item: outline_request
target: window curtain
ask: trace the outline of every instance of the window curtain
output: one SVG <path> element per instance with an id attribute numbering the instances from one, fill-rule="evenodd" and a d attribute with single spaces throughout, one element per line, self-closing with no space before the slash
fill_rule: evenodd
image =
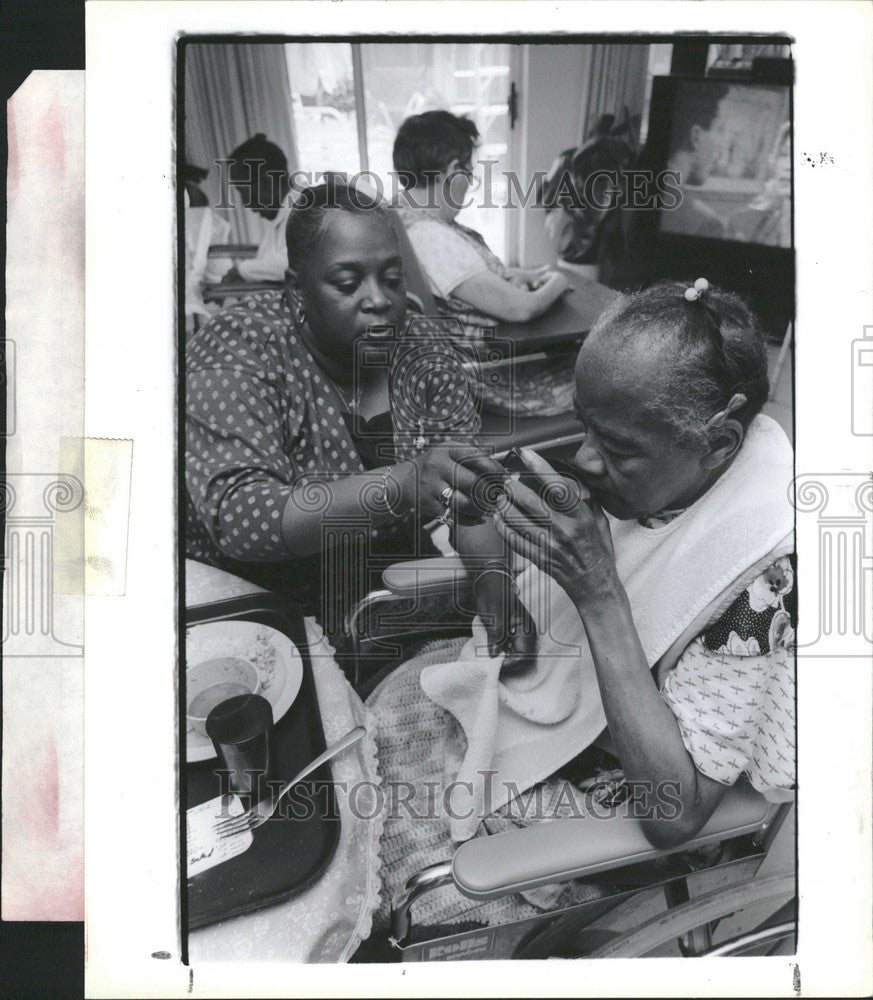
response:
<path id="1" fill-rule="evenodd" d="M 598 44 L 584 47 L 589 64 L 587 73 L 583 75 L 583 85 L 579 141 L 583 144 L 600 116 L 607 113 L 620 117 L 625 106 L 632 118 L 636 118 L 637 130 L 645 101 L 649 46 L 644 44 L 630 45 Z"/>
<path id="2" fill-rule="evenodd" d="M 184 124 L 185 158 L 188 163 L 209 169 L 209 175 L 201 184 L 212 206 L 218 204 L 221 194 L 220 174 L 216 159 L 225 159 L 234 148 L 257 133 L 262 133 L 285 152 L 290 170 L 295 169 L 298 161 L 292 122 L 291 96 L 283 44 L 193 43 L 185 47 L 185 120 Z M 242 197 L 231 192 L 234 208 L 217 211 L 231 223 L 231 242 L 260 243 L 266 224 L 251 211 L 242 207 Z"/>

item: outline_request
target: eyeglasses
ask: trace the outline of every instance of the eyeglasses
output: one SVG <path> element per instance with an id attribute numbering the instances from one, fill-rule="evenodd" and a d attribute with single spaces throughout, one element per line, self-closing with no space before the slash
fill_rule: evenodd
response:
<path id="1" fill-rule="evenodd" d="M 457 173 L 464 175 L 467 179 L 471 189 L 475 191 L 481 186 L 481 179 L 473 173 L 473 170 L 471 166 L 459 165 L 456 169 L 449 174 L 450 177 Z"/>

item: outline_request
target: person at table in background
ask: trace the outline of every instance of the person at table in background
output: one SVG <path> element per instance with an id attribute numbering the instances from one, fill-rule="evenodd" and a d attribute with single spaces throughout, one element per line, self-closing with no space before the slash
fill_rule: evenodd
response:
<path id="1" fill-rule="evenodd" d="M 269 227 L 258 248 L 256 256 L 250 259 L 234 259 L 233 268 L 225 275 L 225 281 L 283 281 L 288 263 L 285 242 L 285 228 L 294 196 L 287 167 L 287 158 L 279 146 L 268 140 L 264 134 L 258 133 L 229 153 L 229 180 L 243 198 L 243 204 L 269 223 Z"/>
<path id="2" fill-rule="evenodd" d="M 225 243 L 230 231 L 230 224 L 210 207 L 207 195 L 199 185 L 208 175 L 208 170 L 185 163 L 182 169 L 184 216 L 185 252 L 185 306 L 186 330 L 189 334 L 218 310 L 218 305 L 204 302 L 203 285 L 220 281 L 227 268 L 227 262 L 209 258 L 210 245 Z"/>
<path id="3" fill-rule="evenodd" d="M 185 162 L 182 169 L 182 180 L 187 197 L 186 206 L 193 208 L 204 208 L 209 206 L 209 200 L 207 195 L 200 185 L 208 175 L 207 169 Z"/>
<path id="4" fill-rule="evenodd" d="M 474 121 L 439 109 L 407 118 L 399 128 L 393 148 L 393 164 L 404 189 L 397 205 L 416 255 L 429 280 L 441 313 L 460 322 L 464 338 L 481 339 L 500 322 L 528 322 L 540 316 L 566 292 L 570 285 L 562 274 L 544 267 L 529 269 L 507 267 L 490 249 L 480 234 L 456 221 L 461 208 L 469 203 L 475 183 L 472 160 L 479 134 Z M 495 412 L 544 416 L 566 414 L 571 410 L 573 351 L 568 356 L 533 362 L 517 362 L 509 375 L 502 369 L 491 370 L 479 387 L 485 406 Z"/>
<path id="5" fill-rule="evenodd" d="M 574 461 L 592 497 L 559 514 L 518 480 L 507 483 L 508 500 L 493 516 L 509 546 L 547 575 L 531 586 L 550 603 L 550 629 L 576 617 L 579 671 L 594 675 L 615 755 L 571 744 L 555 719 L 518 739 L 526 760 L 555 761 L 551 776 L 487 816 L 473 810 L 475 836 L 503 832 L 552 815 L 589 815 L 593 768 L 612 768 L 593 787 L 614 802 L 630 787 L 675 790 L 680 807 L 667 811 L 654 808 L 640 822 L 655 847 L 680 846 L 702 829 L 724 794 L 743 775 L 773 802 L 791 798 L 795 784 L 793 627 L 796 619 L 793 512 L 787 493 L 794 473 L 791 446 L 777 423 L 760 412 L 768 396 L 767 355 L 759 324 L 741 299 L 697 281 L 693 287 L 670 281 L 619 299 L 601 315 L 577 356 L 577 410 L 587 432 Z M 366 702 L 375 720 L 382 782 L 403 781 L 420 789 L 407 810 L 385 816 L 381 847 L 384 899 L 375 926 L 386 927 L 391 896 L 414 872 L 450 857 L 454 847 L 445 813 L 422 813 L 423 804 L 451 787 L 471 743 L 484 742 L 476 725 L 470 741 L 453 714 L 424 694 L 425 670 L 455 669 L 462 639 L 433 644 L 382 681 Z M 590 898 L 596 887 L 572 883 L 491 901 L 475 909 L 456 892 L 434 893 L 417 903 L 416 922 L 450 925 L 461 919 L 496 924 Z M 548 696 L 551 647 L 532 675 L 500 680 L 500 712 L 527 692 L 529 711 L 538 691 Z M 540 475 L 555 475 L 539 455 L 522 453 Z M 468 705 L 474 694 L 462 688 L 454 697 Z M 456 688 L 464 682 L 455 674 L 443 674 Z M 463 799 L 455 815 L 468 813 Z"/>
<path id="6" fill-rule="evenodd" d="M 438 517 L 451 521 L 454 547 L 470 566 L 478 607 L 490 617 L 492 642 L 523 660 L 532 639 L 527 617 L 514 595 L 507 603 L 501 570 L 507 567 L 506 547 L 471 495 L 478 475 L 500 475 L 502 467 L 476 448 L 478 417 L 463 366 L 438 324 L 417 316 L 406 331 L 406 290 L 397 238 L 384 211 L 337 181 L 304 191 L 287 224 L 288 273 L 284 290 L 256 293 L 219 314 L 188 341 L 186 407 L 187 555 L 293 597 L 306 614 L 316 614 L 328 634 L 336 638 L 349 604 L 377 585 L 380 577 L 368 573 L 367 559 L 397 559 L 439 554 L 423 527 Z M 389 362 L 355 368 L 358 345 L 375 338 L 391 347 Z M 350 549 L 343 549 L 343 534 L 355 536 Z M 400 334 L 385 340 L 386 327 Z M 332 522 L 336 537 L 326 534 Z"/>

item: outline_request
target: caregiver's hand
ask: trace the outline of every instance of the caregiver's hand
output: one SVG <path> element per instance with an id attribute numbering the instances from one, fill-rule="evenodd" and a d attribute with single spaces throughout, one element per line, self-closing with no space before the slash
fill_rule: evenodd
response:
<path id="1" fill-rule="evenodd" d="M 478 521 L 488 514 L 481 500 L 482 489 L 475 486 L 483 475 L 489 482 L 499 478 L 506 472 L 500 464 L 475 447 L 457 444 L 434 446 L 414 459 L 395 466 L 394 473 L 400 484 L 401 502 L 404 506 L 416 510 L 425 521 L 441 515 L 447 510 L 441 494 L 450 486 L 453 490 L 450 508 L 454 515 Z"/>
<path id="2" fill-rule="evenodd" d="M 520 673 L 532 666 L 535 660 L 537 639 L 535 626 L 528 612 L 516 594 L 511 576 L 506 568 L 497 568 L 479 573 L 474 583 L 474 594 L 477 611 L 485 626 L 489 642 L 489 655 L 494 656 L 505 653 L 501 672 L 508 674 Z"/>
<path id="3" fill-rule="evenodd" d="M 513 550 L 531 561 L 555 580 L 578 606 L 583 606 L 620 588 L 608 522 L 601 508 L 590 501 L 580 501 L 571 512 L 560 513 L 550 508 L 538 494 L 515 479 L 509 479 L 505 487 L 508 502 L 493 516 L 498 532 Z M 547 479 L 558 475 L 545 460 L 525 449 L 522 455 L 531 469 Z"/>

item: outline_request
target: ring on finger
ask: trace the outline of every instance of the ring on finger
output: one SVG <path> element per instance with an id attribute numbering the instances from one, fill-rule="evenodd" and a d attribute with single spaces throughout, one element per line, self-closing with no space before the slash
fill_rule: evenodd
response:
<path id="1" fill-rule="evenodd" d="M 455 491 L 454 487 L 450 486 L 446 486 L 440 493 L 440 498 L 444 506 L 448 508 L 451 504 Z"/>

